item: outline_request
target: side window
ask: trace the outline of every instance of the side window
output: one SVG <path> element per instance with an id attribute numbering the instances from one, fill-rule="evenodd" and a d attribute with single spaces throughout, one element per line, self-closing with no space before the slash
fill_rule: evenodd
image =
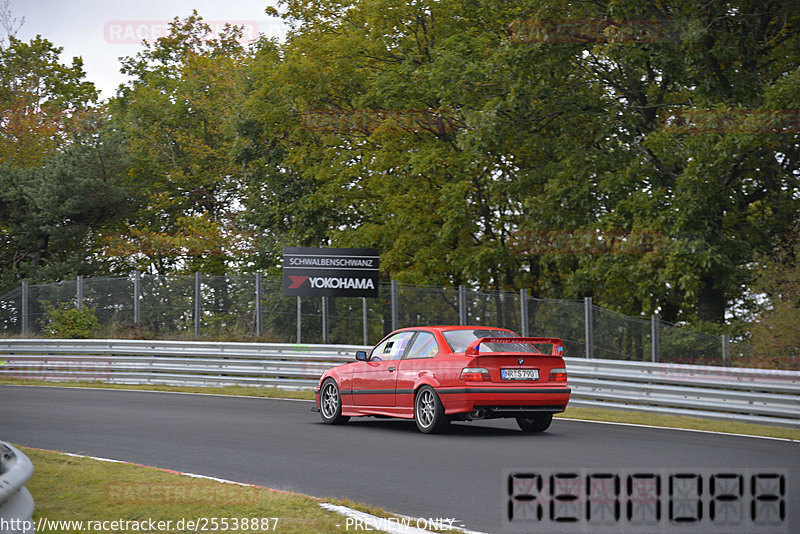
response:
<path id="1" fill-rule="evenodd" d="M 400 359 L 408 343 L 413 336 L 415 332 L 402 332 L 389 337 L 372 350 L 370 359 L 373 361 L 383 361 Z"/>
<path id="2" fill-rule="evenodd" d="M 431 358 L 438 354 L 439 349 L 433 334 L 426 332 L 420 332 L 410 349 L 405 359 Z"/>

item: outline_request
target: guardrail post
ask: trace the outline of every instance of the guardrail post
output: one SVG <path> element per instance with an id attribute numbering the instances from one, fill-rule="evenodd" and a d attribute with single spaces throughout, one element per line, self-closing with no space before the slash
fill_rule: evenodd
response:
<path id="1" fill-rule="evenodd" d="M 593 338 L 593 328 L 592 305 L 592 297 L 584 297 L 585 317 L 585 358 L 592 358 Z"/>
<path id="2" fill-rule="evenodd" d="M 84 288 L 83 284 L 84 280 L 82 275 L 78 275 L 76 281 L 76 306 L 78 310 L 83 309 L 83 300 Z"/>
<path id="3" fill-rule="evenodd" d="M 301 297 L 297 295 L 296 314 L 297 332 L 296 339 L 296 343 L 301 344 L 302 316 L 302 310 Z"/>
<path id="4" fill-rule="evenodd" d="M 725 334 L 721 335 L 722 351 L 722 356 L 723 362 L 726 366 L 730 365 L 729 358 L 729 336 Z"/>
<path id="5" fill-rule="evenodd" d="M 195 336 L 199 336 L 200 332 L 201 306 L 201 275 L 198 271 L 195 274 L 194 301 L 194 332 Z"/>
<path id="6" fill-rule="evenodd" d="M 396 281 L 392 279 L 391 284 L 391 312 L 392 332 L 398 328 L 398 315 L 398 289 Z"/>
<path id="7" fill-rule="evenodd" d="M 134 324 L 138 329 L 141 325 L 141 311 L 140 307 L 141 293 L 141 274 L 139 271 L 135 271 L 133 280 L 134 284 L 134 300 L 133 304 L 134 318 Z"/>
<path id="8" fill-rule="evenodd" d="M 521 333 L 522 337 L 528 337 L 529 333 L 528 314 L 528 301 L 527 290 L 523 287 L 520 291 Z"/>
<path id="9" fill-rule="evenodd" d="M 328 344 L 328 316 L 327 312 L 328 304 L 328 298 L 325 296 L 321 296 L 322 301 L 321 305 L 322 309 L 322 336 L 323 344 Z"/>
<path id="10" fill-rule="evenodd" d="M 21 332 L 24 336 L 29 333 L 29 286 L 27 281 L 23 279 L 22 284 L 21 301 Z"/>
<path id="11" fill-rule="evenodd" d="M 651 316 L 651 358 L 652 362 L 659 362 L 660 342 L 659 319 L 658 314 L 656 313 Z"/>
<path id="12" fill-rule="evenodd" d="M 362 297 L 362 317 L 363 339 L 363 345 L 368 345 L 368 310 L 367 301 L 366 297 Z"/>
<path id="13" fill-rule="evenodd" d="M 256 335 L 260 336 L 262 332 L 262 310 L 261 306 L 262 292 L 262 277 L 261 273 L 256 273 L 255 280 L 255 325 Z"/>

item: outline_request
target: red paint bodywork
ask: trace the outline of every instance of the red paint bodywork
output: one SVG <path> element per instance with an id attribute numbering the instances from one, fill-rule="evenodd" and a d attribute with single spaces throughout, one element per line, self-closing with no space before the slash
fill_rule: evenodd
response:
<path id="1" fill-rule="evenodd" d="M 462 329 L 511 331 L 498 328 L 470 326 L 434 326 L 404 328 L 391 333 L 385 339 L 400 332 L 429 332 L 433 334 L 439 347 L 439 353 L 431 358 L 389 360 L 385 361 L 357 361 L 331 368 L 322 374 L 320 385 L 329 377 L 335 380 L 340 390 L 343 416 L 379 415 L 413 419 L 415 393 L 422 385 L 432 386 L 441 400 L 447 415 L 457 419 L 481 419 L 477 412 L 491 407 L 492 417 L 511 417 L 529 412 L 542 412 L 557 413 L 565 410 L 570 396 L 565 374 L 558 380 L 550 380 L 550 370 L 566 368 L 561 351 L 561 340 L 557 338 L 518 338 L 527 341 L 533 339 L 538 343 L 553 344 L 552 354 L 511 352 L 489 352 L 481 354 L 476 348 L 477 342 L 471 343 L 464 352 L 453 352 L 442 332 Z M 502 380 L 500 374 L 500 369 L 539 369 L 539 380 Z M 463 368 L 487 368 L 492 381 L 461 381 L 461 373 Z M 319 409 L 319 386 L 316 390 L 316 402 Z M 522 357 L 524 364 L 517 363 Z"/>

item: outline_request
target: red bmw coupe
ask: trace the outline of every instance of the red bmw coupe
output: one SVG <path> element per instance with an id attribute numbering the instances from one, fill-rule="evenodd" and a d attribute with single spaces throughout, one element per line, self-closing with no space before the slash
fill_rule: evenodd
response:
<path id="1" fill-rule="evenodd" d="M 523 432 L 542 432 L 551 425 L 553 414 L 565 411 L 570 396 L 561 338 L 520 337 L 509 329 L 469 326 L 436 326 L 400 329 L 388 335 L 369 352 L 356 351 L 356 361 L 329 369 L 321 377 L 319 388 L 315 390 L 317 407 L 323 421 L 329 424 L 345 423 L 352 416 L 389 416 L 415 420 L 420 431 L 427 434 L 442 431 L 453 420 L 477 420 L 513 416 Z"/>

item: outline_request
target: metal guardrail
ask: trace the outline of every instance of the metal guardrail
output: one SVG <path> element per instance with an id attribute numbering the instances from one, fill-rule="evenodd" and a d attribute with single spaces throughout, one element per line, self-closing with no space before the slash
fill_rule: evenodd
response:
<path id="1" fill-rule="evenodd" d="M 568 371 L 568 381 L 572 389 L 570 405 L 578 407 L 611 408 L 633 410 L 672 415 L 680 415 L 800 428 L 800 372 L 790 371 L 706 366 L 573 358 L 565 358 Z"/>
<path id="2" fill-rule="evenodd" d="M 231 385 L 268 386 L 292 389 L 307 389 L 316 386 L 323 371 L 333 366 L 352 360 L 355 351 L 365 348 L 361 346 L 202 342 L 126 340 L 0 340 L 0 372 L 0 376 L 60 381 L 75 380 L 97 380 L 120 384 L 158 384 L 192 386 Z"/>
<path id="3" fill-rule="evenodd" d="M 34 532 L 32 518 L 34 503 L 32 496 L 24 485 L 29 480 L 33 473 L 33 465 L 26 455 L 7 443 L 0 441 L 0 533 L 26 534 Z"/>
<path id="4" fill-rule="evenodd" d="M 121 340 L 15 340 L 0 340 L 0 376 L 58 381 L 73 380 L 96 380 L 120 384 L 158 384 L 200 386 L 226 385 L 268 386 L 290 389 L 308 389 L 317 385 L 319 377 L 324 370 L 353 359 L 354 351 L 368 347 L 352 345 L 320 345 Z M 565 358 L 572 390 L 570 406 L 610 408 L 728 420 L 800 428 L 800 372 L 577 358 Z"/>

